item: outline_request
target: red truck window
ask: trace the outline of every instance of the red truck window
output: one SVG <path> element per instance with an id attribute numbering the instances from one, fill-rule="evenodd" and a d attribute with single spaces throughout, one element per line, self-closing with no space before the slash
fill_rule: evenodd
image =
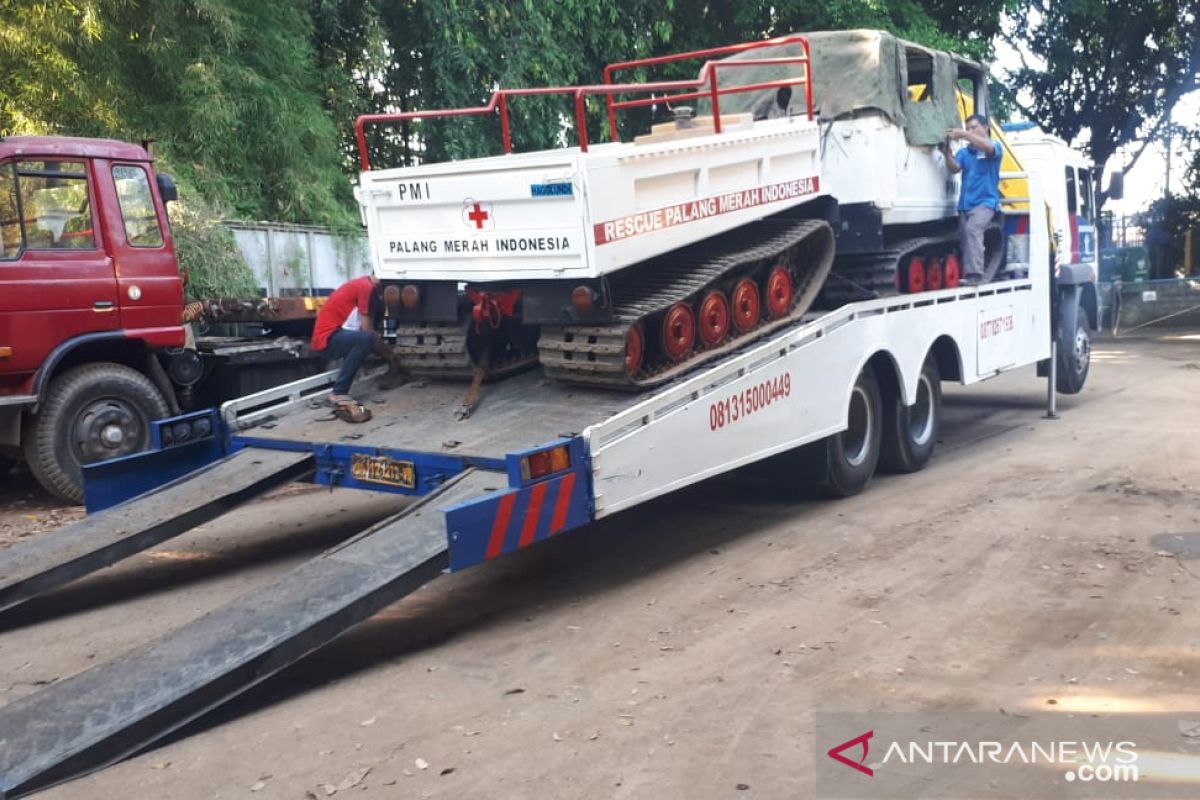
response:
<path id="1" fill-rule="evenodd" d="M 83 162 L 55 161 L 21 161 L 16 163 L 17 183 L 17 218 L 23 247 L 30 249 L 95 249 L 95 241 L 87 176 Z M 6 227 L 6 254 L 8 232 Z"/>
<path id="2" fill-rule="evenodd" d="M 164 242 L 151 192 L 148 175 L 144 169 L 137 166 L 122 165 L 113 167 L 113 177 L 116 188 L 128 243 L 136 247 L 160 247 Z"/>
<path id="3" fill-rule="evenodd" d="M 21 226 L 16 194 L 16 181 L 12 163 L 0 165 L 0 259 L 9 260 L 19 257 L 22 246 Z"/>

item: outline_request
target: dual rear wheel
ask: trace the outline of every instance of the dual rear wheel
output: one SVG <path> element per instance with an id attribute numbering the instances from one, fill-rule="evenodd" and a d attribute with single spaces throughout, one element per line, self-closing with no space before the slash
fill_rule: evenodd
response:
<path id="1" fill-rule="evenodd" d="M 905 406 L 902 392 L 884 392 L 873 367 L 868 364 L 859 374 L 848 399 L 846 430 L 801 449 L 800 453 L 810 481 L 814 481 L 823 494 L 833 497 L 848 497 L 864 490 L 877 470 L 906 473 L 921 470 L 932 456 L 938 438 L 941 410 L 940 374 L 932 353 L 923 364 L 918 380 L 915 403 Z"/>

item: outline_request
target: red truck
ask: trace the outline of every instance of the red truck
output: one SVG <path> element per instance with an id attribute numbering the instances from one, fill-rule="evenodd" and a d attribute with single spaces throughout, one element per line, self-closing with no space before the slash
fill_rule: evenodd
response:
<path id="1" fill-rule="evenodd" d="M 166 175 L 156 175 L 150 154 L 143 147 L 111 140 L 58 137 L 11 137 L 0 139 L 0 476 L 6 475 L 14 460 L 23 458 L 38 481 L 51 493 L 70 502 L 82 502 L 82 466 L 138 452 L 150 446 L 150 421 L 180 413 L 181 409 L 221 401 L 220 391 L 196 391 L 217 373 L 207 351 L 189 344 L 182 320 L 183 285 L 164 204 L 177 198 L 174 183 Z M 227 396 L 232 396 L 314 372 L 311 357 L 291 351 L 274 358 L 258 352 L 246 357 L 258 374 L 255 381 L 222 379 Z"/>

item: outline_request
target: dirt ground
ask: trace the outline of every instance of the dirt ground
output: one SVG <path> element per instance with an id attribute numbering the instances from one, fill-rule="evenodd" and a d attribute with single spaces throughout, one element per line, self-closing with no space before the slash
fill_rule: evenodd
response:
<path id="1" fill-rule="evenodd" d="M 879 476 L 864 495 L 844 501 L 794 501 L 755 469 L 715 480 L 513 556 L 436 581 L 305 660 L 146 753 L 38 796 L 53 800 L 108 798 L 527 798 L 799 798 L 811 796 L 816 710 L 1145 711 L 1200 713 L 1200 618 L 1195 613 L 1200 595 L 1200 423 L 1200 334 L 1099 341 L 1085 393 L 1061 400 L 1061 419 L 1043 420 L 1044 385 L 1028 369 L 970 389 L 948 386 L 941 443 L 931 466 L 914 476 Z M 279 575 L 310 555 L 399 507 L 395 499 L 308 487 L 273 496 L 0 619 L 0 705 L 150 640 Z M 8 541 L 44 528 L 35 500 L 9 488 L 0 527 Z"/>

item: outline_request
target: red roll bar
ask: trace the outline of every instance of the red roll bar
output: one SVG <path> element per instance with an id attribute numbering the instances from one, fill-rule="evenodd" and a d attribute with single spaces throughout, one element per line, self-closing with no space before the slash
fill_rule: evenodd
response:
<path id="1" fill-rule="evenodd" d="M 605 84 L 611 84 L 614 73 L 642 67 L 659 65 L 692 59 L 731 55 L 751 50 L 799 43 L 803 51 L 803 57 L 744 60 L 736 62 L 706 62 L 700 76 L 700 82 L 704 81 L 705 75 L 711 71 L 714 132 L 720 133 L 720 120 L 717 97 L 718 93 L 730 93 L 804 83 L 806 108 L 808 119 L 812 120 L 812 85 L 809 79 L 811 67 L 809 45 L 806 37 L 797 33 L 771 39 L 677 54 L 639 59 L 611 64 L 605 67 L 603 78 Z M 758 66 L 788 63 L 804 64 L 805 69 L 804 78 L 748 86 L 720 92 L 716 89 L 716 67 L 725 68 L 736 65 L 747 66 Z M 611 137 L 616 141 L 616 110 L 647 104 L 643 102 L 633 101 L 615 102 L 611 93 L 607 97 L 607 111 Z M 672 96 L 671 100 L 683 99 Z"/>
<path id="2" fill-rule="evenodd" d="M 804 84 L 808 120 L 813 118 L 809 47 L 806 38 L 798 34 L 774 39 L 613 64 L 604 69 L 604 84 L 572 87 L 553 87 L 522 89 L 500 89 L 493 92 L 488 103 L 484 106 L 384 114 L 361 115 L 356 119 L 355 131 L 362 170 L 370 170 L 364 127 L 369 124 L 462 116 L 484 115 L 499 111 L 504 152 L 512 153 L 512 141 L 508 107 L 509 97 L 567 94 L 573 95 L 576 127 L 581 152 L 588 152 L 585 105 L 585 98 L 590 95 L 605 95 L 611 140 L 617 141 L 616 110 L 641 107 L 664 102 L 708 98 L 713 105 L 714 133 L 721 133 L 719 97 L 723 95 Z M 706 61 L 697 79 L 627 84 L 612 84 L 613 73 L 635 68 L 692 59 L 723 55 L 790 43 L 800 43 L 804 54 L 800 56 L 728 61 Z M 786 64 L 804 65 L 804 76 L 718 89 L 718 70 Z M 620 101 L 613 100 L 616 94 L 644 94 L 657 92 L 678 92 L 678 94 L 652 96 Z"/>

